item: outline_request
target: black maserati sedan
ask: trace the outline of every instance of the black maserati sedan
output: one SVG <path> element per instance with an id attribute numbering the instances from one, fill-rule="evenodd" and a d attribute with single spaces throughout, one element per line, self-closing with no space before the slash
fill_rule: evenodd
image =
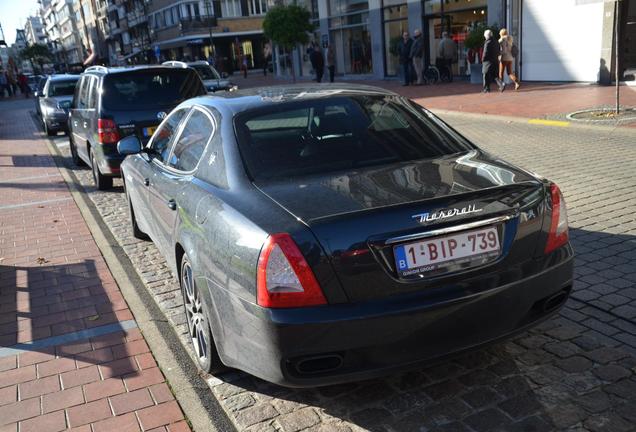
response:
<path id="1" fill-rule="evenodd" d="M 239 91 L 223 97 L 205 96 L 184 101 L 163 121 L 145 147 L 133 135 L 118 142 L 118 150 L 127 156 L 121 166 L 134 236 L 153 239 L 180 280 L 191 339 L 199 366 L 209 373 L 232 367 L 284 386 L 305 387 L 365 379 L 427 364 L 516 334 L 551 316 L 565 303 L 573 283 L 573 251 L 569 243 L 565 202 L 557 185 L 483 151 L 424 108 L 392 92 L 368 86 L 327 85 L 270 87 Z"/>

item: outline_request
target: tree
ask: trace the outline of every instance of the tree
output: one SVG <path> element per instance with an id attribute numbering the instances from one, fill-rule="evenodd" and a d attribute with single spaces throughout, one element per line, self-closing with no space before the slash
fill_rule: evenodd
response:
<path id="1" fill-rule="evenodd" d="M 20 53 L 21 58 L 30 61 L 32 68 L 34 63 L 34 62 L 38 64 L 42 73 L 43 71 L 43 64 L 52 60 L 53 56 L 49 49 L 46 45 L 42 44 L 33 44 L 23 49 Z"/>
<path id="2" fill-rule="evenodd" d="M 309 33 L 314 30 L 314 26 L 310 21 L 310 14 L 308 10 L 295 4 L 289 5 L 276 5 L 267 12 L 263 22 L 263 28 L 265 36 L 280 46 L 290 51 L 298 44 L 306 44 L 309 40 Z M 295 72 L 292 60 L 291 64 L 292 78 L 295 83 Z"/>

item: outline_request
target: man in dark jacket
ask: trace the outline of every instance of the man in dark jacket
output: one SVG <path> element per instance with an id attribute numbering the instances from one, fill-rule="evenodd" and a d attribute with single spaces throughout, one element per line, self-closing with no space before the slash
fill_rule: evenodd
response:
<path id="1" fill-rule="evenodd" d="M 411 50 L 413 42 L 411 38 L 409 37 L 409 33 L 405 31 L 403 34 L 403 38 L 400 41 L 398 45 L 398 55 L 400 64 L 402 68 L 403 74 L 403 86 L 409 85 L 410 81 L 410 71 L 412 59 L 411 56 Z"/>
<path id="2" fill-rule="evenodd" d="M 320 49 L 319 45 L 315 45 L 313 50 L 310 55 L 310 61 L 315 71 L 316 75 L 316 80 L 319 84 L 321 82 L 324 72 L 324 56 Z"/>
<path id="3" fill-rule="evenodd" d="M 484 34 L 485 40 L 482 57 L 483 91 L 481 92 L 486 93 L 490 92 L 490 85 L 497 80 L 498 85 L 500 85 L 497 78 L 499 60 L 498 58 L 500 53 L 498 42 L 493 38 L 493 34 L 491 30 L 486 30 Z"/>

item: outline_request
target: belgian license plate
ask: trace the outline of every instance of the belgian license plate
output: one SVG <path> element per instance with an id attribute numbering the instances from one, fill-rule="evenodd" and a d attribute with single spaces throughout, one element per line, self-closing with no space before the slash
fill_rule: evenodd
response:
<path id="1" fill-rule="evenodd" d="M 399 275 L 404 277 L 435 270 L 453 264 L 469 262 L 498 255 L 500 250 L 500 243 L 497 229 L 493 227 L 487 228 L 438 237 L 394 247 L 394 255 Z"/>
<path id="2" fill-rule="evenodd" d="M 154 127 L 149 127 L 143 128 L 143 135 L 146 137 L 150 137 L 156 131 L 157 127 L 158 126 L 152 126 Z"/>

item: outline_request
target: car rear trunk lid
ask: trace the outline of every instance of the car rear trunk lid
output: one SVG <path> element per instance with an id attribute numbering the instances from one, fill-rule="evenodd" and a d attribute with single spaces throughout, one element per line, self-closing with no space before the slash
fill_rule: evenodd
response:
<path id="1" fill-rule="evenodd" d="M 543 184 L 527 173 L 501 161 L 491 159 L 479 151 L 465 154 L 388 166 L 273 183 L 256 183 L 260 190 L 303 222 L 310 228 L 326 252 L 349 300 L 353 302 L 375 299 L 452 283 L 461 275 L 486 278 L 510 265 L 520 264 L 532 257 L 542 225 Z M 399 271 L 395 257 L 396 247 L 426 239 L 484 229 L 496 229 L 499 244 L 497 253 L 484 254 L 479 259 L 407 275 Z"/>

